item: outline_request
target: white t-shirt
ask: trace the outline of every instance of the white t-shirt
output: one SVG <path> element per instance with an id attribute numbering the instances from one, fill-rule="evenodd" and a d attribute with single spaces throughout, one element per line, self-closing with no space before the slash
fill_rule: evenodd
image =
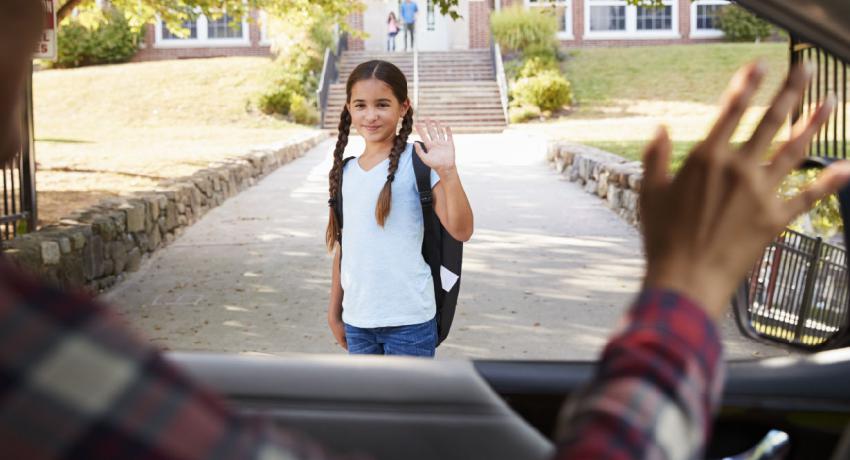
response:
<path id="1" fill-rule="evenodd" d="M 378 196 L 386 181 L 389 159 L 384 160 L 368 171 L 361 169 L 357 158 L 350 160 L 343 169 L 343 214 L 341 280 L 343 291 L 343 321 L 355 327 L 368 328 L 397 326 L 423 323 L 433 318 L 436 313 L 433 283 L 430 270 L 421 253 L 424 230 L 423 218 L 412 161 L 413 145 L 409 143 L 401 156 L 392 186 L 391 210 L 383 228 L 376 223 L 375 212 Z M 432 189 L 440 178 L 432 169 L 431 174 Z"/>

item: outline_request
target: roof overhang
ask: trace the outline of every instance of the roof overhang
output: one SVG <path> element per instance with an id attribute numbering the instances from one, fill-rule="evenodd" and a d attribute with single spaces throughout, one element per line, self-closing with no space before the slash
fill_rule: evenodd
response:
<path id="1" fill-rule="evenodd" d="M 800 39 L 810 42 L 830 52 L 846 62 L 850 63 L 850 0 L 735 0 L 738 4 L 750 10 L 759 16 L 787 30 Z"/>

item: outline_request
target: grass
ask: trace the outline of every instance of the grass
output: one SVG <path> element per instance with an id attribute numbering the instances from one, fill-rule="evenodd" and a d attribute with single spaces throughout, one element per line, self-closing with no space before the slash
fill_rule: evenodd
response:
<path id="1" fill-rule="evenodd" d="M 37 72 L 34 77 L 36 152 L 38 171 L 40 220 L 44 223 L 53 221 L 72 210 L 93 204 L 100 198 L 153 188 L 163 178 L 183 176 L 228 157 L 244 154 L 253 146 L 268 144 L 305 134 L 312 129 L 262 114 L 256 109 L 253 101 L 268 85 L 272 62 L 265 58 L 217 58 L 136 63 Z"/>
<path id="2" fill-rule="evenodd" d="M 583 143 L 618 155 L 631 161 L 641 161 L 643 150 L 646 144 L 646 141 L 589 141 Z M 671 163 L 671 169 L 676 170 L 680 167 L 686 154 L 696 145 L 697 141 L 672 141 L 673 152 Z"/>
<path id="3" fill-rule="evenodd" d="M 588 144 L 633 160 L 639 160 L 644 147 L 654 134 L 658 125 L 667 125 L 674 146 L 673 167 L 678 167 L 691 147 L 706 135 L 718 112 L 718 102 L 728 82 L 738 68 L 748 62 L 762 58 L 768 67 L 768 74 L 751 108 L 744 117 L 734 139 L 739 142 L 747 138 L 758 122 L 773 93 L 780 87 L 788 68 L 788 46 L 784 43 L 741 44 L 735 43 L 603 48 L 588 48 L 571 51 L 563 66 L 565 75 L 571 82 L 574 93 L 574 107 L 569 115 L 545 123 L 527 124 L 523 128 L 543 132 L 553 138 Z M 788 135 L 786 130 L 778 134 L 778 139 Z"/>
<path id="4" fill-rule="evenodd" d="M 788 70 L 788 45 L 784 43 L 766 43 L 756 44 L 724 43 L 715 44 L 654 46 L 647 47 L 590 48 L 573 51 L 564 65 L 565 74 L 572 83 L 578 105 L 582 107 L 604 105 L 620 99 L 692 102 L 711 105 L 715 104 L 734 72 L 744 64 L 758 58 L 763 59 L 769 70 L 763 87 L 777 89 Z M 763 92 L 756 97 L 755 105 L 766 105 L 771 94 Z"/>

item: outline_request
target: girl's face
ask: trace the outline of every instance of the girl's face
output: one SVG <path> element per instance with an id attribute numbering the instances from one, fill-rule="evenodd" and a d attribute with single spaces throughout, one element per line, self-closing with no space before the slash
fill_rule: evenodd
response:
<path id="1" fill-rule="evenodd" d="M 372 142 L 384 142 L 395 136 L 398 122 L 406 113 L 409 107 L 409 101 L 399 102 L 389 85 L 382 81 L 374 78 L 362 80 L 353 85 L 348 108 L 352 118 L 352 124 L 359 134 L 363 136 L 367 143 Z"/>

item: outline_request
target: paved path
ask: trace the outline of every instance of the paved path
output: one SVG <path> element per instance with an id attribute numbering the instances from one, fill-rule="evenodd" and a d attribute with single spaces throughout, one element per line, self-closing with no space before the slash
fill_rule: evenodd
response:
<path id="1" fill-rule="evenodd" d="M 643 265 L 638 232 L 605 207 L 603 202 L 565 180 L 543 163 L 544 141 L 526 134 L 510 131 L 500 135 L 457 135 L 459 169 L 475 213 L 476 229 L 472 241 L 465 246 L 464 279 L 453 333 L 437 352 L 440 357 L 547 359 L 590 359 L 596 356 L 639 286 Z M 331 260 L 324 250 L 323 238 L 327 215 L 327 174 L 333 142 L 329 140 L 206 215 L 169 247 L 159 251 L 139 270 L 105 296 L 143 333 L 164 349 L 203 350 L 280 355 L 290 352 L 338 352 L 325 323 Z M 740 338 L 730 320 L 723 328 L 730 357 L 745 357 L 785 354 L 781 351 Z M 349 152 L 360 153 L 361 139 L 353 137 Z"/>

